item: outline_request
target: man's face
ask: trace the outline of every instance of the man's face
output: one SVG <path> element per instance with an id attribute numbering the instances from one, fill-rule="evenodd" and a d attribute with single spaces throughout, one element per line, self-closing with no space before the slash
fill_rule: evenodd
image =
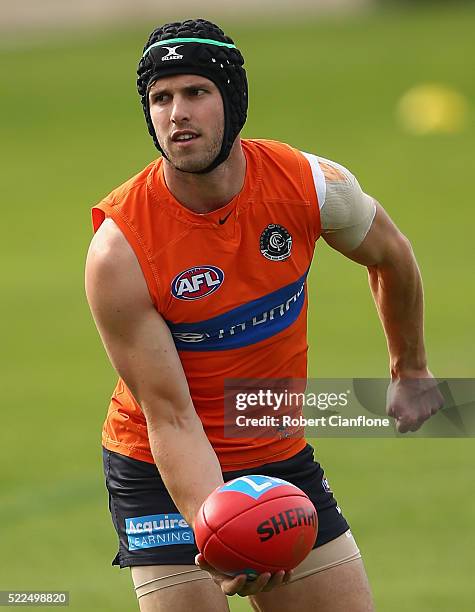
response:
<path id="1" fill-rule="evenodd" d="M 215 84 L 207 78 L 195 75 L 175 75 L 158 79 L 149 89 L 149 102 L 150 114 L 157 138 L 170 163 L 178 169 L 187 172 L 196 172 L 207 168 L 220 152 L 224 130 L 224 109 L 221 95 Z"/>

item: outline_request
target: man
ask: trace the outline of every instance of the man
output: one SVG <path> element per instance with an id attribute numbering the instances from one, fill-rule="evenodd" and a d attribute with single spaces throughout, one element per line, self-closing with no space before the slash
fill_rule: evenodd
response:
<path id="1" fill-rule="evenodd" d="M 224 379 L 252 378 L 302 379 L 306 377 L 306 277 L 318 236 L 351 259 L 368 267 L 370 283 L 387 338 L 393 387 L 389 410 L 401 432 L 417 429 L 440 405 L 440 397 L 429 392 L 416 404 L 411 400 L 432 377 L 427 367 L 423 341 L 421 280 L 411 247 L 378 203 L 362 191 L 353 175 L 340 165 L 274 141 L 240 140 L 247 110 L 247 84 L 242 55 L 221 29 L 206 20 L 190 20 L 157 28 L 147 41 L 138 71 L 138 87 L 149 131 L 163 156 L 105 198 L 92 212 L 95 232 L 86 263 L 86 289 L 91 309 L 110 359 L 120 376 L 103 430 L 104 463 L 111 513 L 119 538 L 119 552 L 113 563 L 130 568 L 141 611 L 220 612 L 229 609 L 225 595 L 248 595 L 255 611 L 277 611 L 366 612 L 374 608 L 360 552 L 309 445 L 299 436 L 247 440 L 227 439 L 223 434 Z M 225 480 L 250 473 L 281 477 L 301 487 L 314 502 L 320 519 L 316 547 L 294 572 L 265 573 L 250 583 L 245 575 L 225 576 L 207 564 L 195 547 L 192 530 L 197 512 L 207 495 Z"/>

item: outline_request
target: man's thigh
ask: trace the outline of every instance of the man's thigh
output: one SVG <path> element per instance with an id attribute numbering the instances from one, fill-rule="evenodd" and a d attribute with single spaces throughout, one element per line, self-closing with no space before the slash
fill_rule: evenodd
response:
<path id="1" fill-rule="evenodd" d="M 370 589 L 363 563 L 361 558 L 344 564 L 332 567 L 270 591 L 261 593 L 252 597 L 251 602 L 254 609 L 258 612 L 291 612 L 297 610 L 301 612 L 374 612 L 374 607 Z"/>
<path id="2" fill-rule="evenodd" d="M 372 598 L 360 552 L 349 529 L 346 533 L 319 547 L 313 549 L 304 561 L 295 568 L 291 582 L 268 593 L 264 592 L 254 596 L 251 602 L 255 610 L 262 612 L 289 612 L 295 610 L 302 612 L 373 612 Z"/>
<path id="3" fill-rule="evenodd" d="M 195 566 L 136 566 L 131 568 L 131 573 L 141 612 L 229 612 L 227 598 L 207 573 Z"/>

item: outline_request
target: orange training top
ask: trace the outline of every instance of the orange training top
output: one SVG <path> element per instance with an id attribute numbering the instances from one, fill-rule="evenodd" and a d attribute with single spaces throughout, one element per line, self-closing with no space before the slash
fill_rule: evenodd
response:
<path id="1" fill-rule="evenodd" d="M 112 218 L 133 248 L 142 269 L 153 303 L 170 328 L 187 378 L 194 406 L 224 471 L 242 469 L 291 457 L 305 446 L 304 437 L 237 439 L 224 436 L 224 379 L 307 378 L 307 301 L 306 278 L 320 231 L 318 200 L 308 156 L 283 143 L 263 140 L 242 140 L 247 163 L 245 183 L 241 192 L 224 207 L 206 214 L 194 213 L 178 202 L 169 191 L 164 180 L 162 159 L 158 159 L 114 191 L 92 210 L 95 232 L 106 217 Z M 153 464 L 144 415 L 123 381 L 119 379 L 113 394 L 102 436 L 103 445 L 108 449 Z"/>

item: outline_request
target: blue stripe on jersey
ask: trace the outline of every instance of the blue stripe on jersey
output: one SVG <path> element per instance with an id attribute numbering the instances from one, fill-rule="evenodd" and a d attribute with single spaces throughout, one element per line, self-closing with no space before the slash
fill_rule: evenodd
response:
<path id="1" fill-rule="evenodd" d="M 167 321 L 176 346 L 178 350 L 197 351 L 206 351 L 225 350 L 239 348 L 259 342 L 277 334 L 291 325 L 298 317 L 303 307 L 305 296 L 305 285 L 308 271 L 296 281 L 267 295 L 242 305 L 216 317 L 200 322 L 175 324 Z"/>

